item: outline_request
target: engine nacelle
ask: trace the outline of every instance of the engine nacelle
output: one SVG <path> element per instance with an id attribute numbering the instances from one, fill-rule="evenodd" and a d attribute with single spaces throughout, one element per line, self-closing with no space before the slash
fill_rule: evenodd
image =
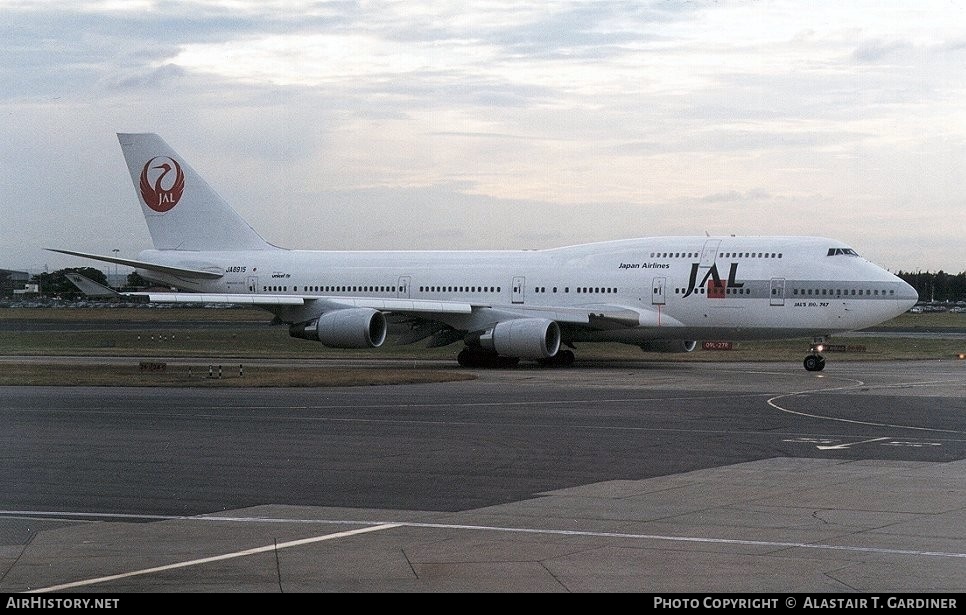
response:
<path id="1" fill-rule="evenodd" d="M 493 351 L 502 356 L 509 357 L 531 359 L 543 359 L 555 356 L 560 348 L 561 336 L 559 325 L 554 321 L 546 319 L 534 319 L 517 319 L 499 322 L 491 329 L 480 336 L 480 343 L 484 349 Z"/>
<path id="2" fill-rule="evenodd" d="M 697 345 L 697 341 L 687 340 L 658 340 L 646 342 L 640 345 L 641 349 L 646 352 L 678 353 L 693 352 Z"/>
<path id="3" fill-rule="evenodd" d="M 290 336 L 315 340 L 330 348 L 372 348 L 381 346 L 386 339 L 388 327 L 386 317 L 382 312 L 369 308 L 350 308 L 330 311 L 322 315 L 313 323 L 298 324 L 290 327 Z"/>

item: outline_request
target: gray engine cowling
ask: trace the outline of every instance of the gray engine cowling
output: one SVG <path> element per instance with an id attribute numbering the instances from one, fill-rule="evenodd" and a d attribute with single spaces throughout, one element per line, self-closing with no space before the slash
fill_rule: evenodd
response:
<path id="1" fill-rule="evenodd" d="M 697 345 L 697 341 L 689 340 L 658 340 L 646 342 L 640 345 L 641 349 L 646 352 L 681 353 L 690 352 L 694 351 Z"/>
<path id="2" fill-rule="evenodd" d="M 529 359 L 543 359 L 555 356 L 560 348 L 561 338 L 559 325 L 554 321 L 547 319 L 534 319 L 518 319 L 500 322 L 480 336 L 480 343 L 483 348 L 497 353 L 502 356 Z"/>
<path id="3" fill-rule="evenodd" d="M 294 337 L 317 340 L 326 346 L 336 348 L 372 348 L 381 346 L 385 341 L 388 328 L 387 321 L 383 313 L 370 308 L 351 308 L 331 311 L 321 315 L 315 323 L 308 323 L 291 327 L 290 334 Z"/>

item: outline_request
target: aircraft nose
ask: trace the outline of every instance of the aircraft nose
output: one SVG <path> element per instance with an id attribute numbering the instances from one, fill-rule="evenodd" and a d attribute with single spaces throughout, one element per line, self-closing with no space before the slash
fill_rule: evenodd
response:
<path id="1" fill-rule="evenodd" d="M 910 285 L 900 279 L 897 294 L 897 300 L 904 308 L 905 311 L 916 305 L 919 299 L 917 291 Z"/>

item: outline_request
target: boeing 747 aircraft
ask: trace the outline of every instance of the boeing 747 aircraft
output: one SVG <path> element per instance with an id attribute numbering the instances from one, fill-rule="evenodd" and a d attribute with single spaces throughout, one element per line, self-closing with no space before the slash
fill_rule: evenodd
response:
<path id="1" fill-rule="evenodd" d="M 373 348 L 384 344 L 390 325 L 402 331 L 399 344 L 426 340 L 431 347 L 463 342 L 457 361 L 464 366 L 513 366 L 522 358 L 565 367 L 574 361 L 573 349 L 581 342 L 618 342 L 640 346 L 644 351 L 691 352 L 700 340 L 811 338 L 813 348 L 803 362 L 809 372 L 824 369 L 821 346 L 829 336 L 874 325 L 903 313 L 919 300 L 916 291 L 902 280 L 865 259 L 840 241 L 818 237 L 658 237 L 611 241 L 534 251 L 310 251 L 282 249 L 263 240 L 168 144 L 155 134 L 118 134 L 118 138 L 154 245 L 135 260 L 66 250 L 56 252 L 132 267 L 143 277 L 171 288 L 173 292 L 141 293 L 151 302 L 248 304 L 268 310 L 289 327 L 289 334 L 336 348 Z"/>

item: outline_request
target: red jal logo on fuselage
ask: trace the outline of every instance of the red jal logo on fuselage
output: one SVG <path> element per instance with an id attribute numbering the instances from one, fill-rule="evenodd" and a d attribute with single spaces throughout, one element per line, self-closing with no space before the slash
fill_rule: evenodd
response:
<path id="1" fill-rule="evenodd" d="M 185 185 L 185 176 L 178 162 L 169 157 L 154 157 L 145 164 L 140 175 L 140 193 L 146 205 L 151 209 L 160 213 L 166 212 L 173 208 L 179 201 L 183 193 Z M 168 177 L 172 170 L 174 171 L 173 177 Z M 154 176 L 153 185 L 150 177 Z M 169 187 L 165 188 L 168 183 Z"/>
<path id="2" fill-rule="evenodd" d="M 691 269 L 688 287 L 683 297 L 687 297 L 694 293 L 696 289 L 704 286 L 707 282 L 707 298 L 712 299 L 726 298 L 726 289 L 731 288 L 743 288 L 745 284 L 736 282 L 736 275 L 738 263 L 731 263 L 727 281 L 722 280 L 718 272 L 716 264 L 712 264 L 699 283 L 697 279 L 700 263 L 693 263 Z"/>

